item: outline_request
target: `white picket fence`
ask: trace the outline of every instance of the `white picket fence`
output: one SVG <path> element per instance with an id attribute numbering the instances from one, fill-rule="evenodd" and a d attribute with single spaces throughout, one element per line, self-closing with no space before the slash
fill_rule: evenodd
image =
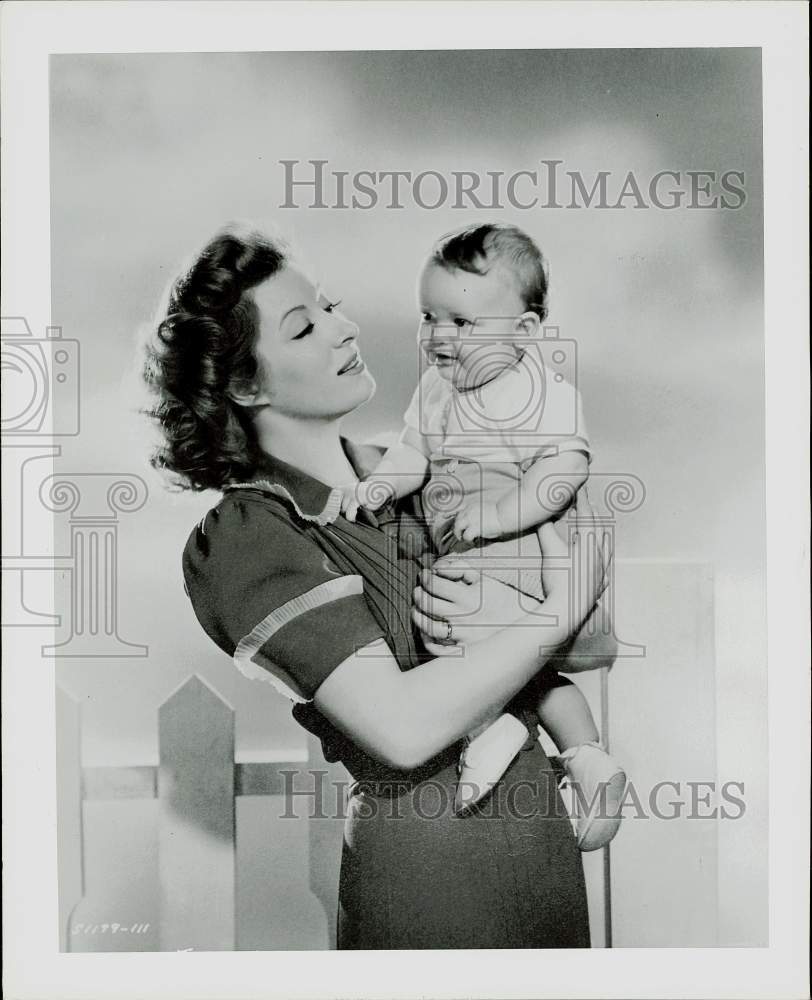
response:
<path id="1" fill-rule="evenodd" d="M 85 893 L 86 854 L 83 804 L 101 800 L 158 799 L 158 813 L 158 950 L 233 950 L 236 945 L 235 878 L 236 850 L 235 797 L 284 794 L 286 771 L 288 786 L 306 766 L 301 760 L 288 762 L 244 761 L 235 764 L 234 709 L 200 677 L 194 674 L 158 707 L 159 766 L 83 767 L 81 763 L 81 705 L 57 686 L 57 751 L 59 899 L 61 949 L 69 952 L 77 929 L 73 916 Z M 311 892 L 324 906 L 331 941 L 335 939 L 335 886 L 319 874 L 324 866 L 308 865 Z M 99 943 L 113 932 L 109 923 L 82 926 L 79 930 L 97 935 Z M 309 824 L 313 851 L 320 848 L 318 824 Z"/>
<path id="2" fill-rule="evenodd" d="M 158 766 L 83 767 L 81 757 L 81 709 L 69 694 L 57 687 L 57 770 L 60 928 L 62 950 L 112 950 L 112 915 L 95 918 L 89 927 L 87 912 L 106 913 L 110 907 L 89 906 L 85 873 L 95 873 L 95 891 L 100 883 L 100 855 L 109 853 L 98 832 L 98 808 L 122 799 L 157 800 L 157 860 L 145 847 L 143 865 L 157 868 L 157 897 L 133 925 L 116 929 L 130 937 L 127 950 L 232 950 L 245 945 L 237 907 L 239 875 L 236 814 L 240 796 L 281 796 L 292 782 L 313 785 L 313 773 L 325 767 L 312 740 L 309 760 L 235 760 L 235 712 L 203 679 L 193 674 L 158 707 Z M 712 777 L 715 769 L 713 581 L 706 565 L 629 562 L 618 565 L 620 636 L 643 642 L 644 657 L 628 654 L 611 672 L 597 671 L 580 675 L 578 680 L 606 737 L 611 713 L 613 748 L 641 789 L 665 778 Z M 713 825 L 694 822 L 659 823 L 628 821 L 610 850 L 584 856 L 593 946 L 697 946 L 714 944 L 716 929 L 716 831 Z M 246 834 L 266 857 L 253 889 L 288 928 L 287 943 L 268 947 L 334 947 L 340 823 L 316 822 L 303 815 L 294 826 L 285 823 Z M 270 878 L 279 866 L 289 866 L 293 876 L 278 899 Z M 106 892 L 106 902 L 126 901 L 130 887 L 122 884 Z M 96 833 L 88 839 L 88 815 L 94 817 Z M 149 934 L 143 933 L 143 920 L 155 918 Z M 297 929 L 312 929 L 301 946 Z M 277 816 L 288 807 L 280 800 Z M 106 836 L 117 835 L 108 823 Z M 131 840 L 137 833 L 121 830 Z"/>
<path id="3" fill-rule="evenodd" d="M 305 788 L 313 795 L 314 775 L 327 775 L 323 761 L 235 761 L 235 721 L 233 708 L 199 676 L 193 674 L 158 707 L 159 765 L 91 767 L 81 765 L 81 705 L 57 686 L 57 726 L 60 943 L 62 950 L 72 951 L 79 935 L 83 949 L 106 950 L 114 936 L 126 934 L 145 950 L 234 950 L 237 946 L 236 880 L 237 850 L 236 796 L 283 796 L 286 790 Z M 85 869 L 95 861 L 88 854 L 85 831 L 85 805 L 125 799 L 158 800 L 157 866 L 158 870 L 157 936 L 143 920 L 127 925 L 108 916 L 89 918 L 76 910 L 86 896 Z M 308 843 L 307 880 L 309 891 L 322 906 L 327 926 L 327 945 L 335 947 L 337 874 L 336 827 L 304 817 L 296 820 Z M 608 850 L 591 858 L 591 909 L 600 911 L 592 922 L 597 945 L 611 942 L 610 858 Z M 606 670 L 593 678 L 606 731 Z M 284 856 L 273 857 L 279 846 L 268 842 L 269 865 L 290 863 Z M 291 810 L 291 802 L 281 802 L 276 814 Z M 327 792 L 325 808 L 338 805 Z M 325 865 L 322 853 L 336 863 Z"/>

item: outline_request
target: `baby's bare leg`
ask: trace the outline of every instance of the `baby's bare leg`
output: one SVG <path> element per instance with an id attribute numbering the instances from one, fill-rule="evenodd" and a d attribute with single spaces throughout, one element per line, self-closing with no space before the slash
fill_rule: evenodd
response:
<path id="1" fill-rule="evenodd" d="M 600 738 L 592 713 L 584 696 L 576 685 L 548 667 L 543 671 L 545 684 L 540 685 L 537 709 L 540 723 L 553 740 L 559 752 L 588 742 L 598 742 Z"/>

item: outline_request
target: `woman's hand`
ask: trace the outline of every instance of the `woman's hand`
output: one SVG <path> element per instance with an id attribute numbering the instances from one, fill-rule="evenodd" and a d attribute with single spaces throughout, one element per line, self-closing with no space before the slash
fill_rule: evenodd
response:
<path id="1" fill-rule="evenodd" d="M 481 640 L 524 617 L 528 612 L 521 602 L 542 605 L 526 595 L 521 595 L 516 589 L 484 575 L 462 556 L 458 558 L 444 557 L 429 570 L 423 570 L 420 575 L 420 585 L 415 589 L 412 619 L 423 635 L 424 645 L 434 656 L 455 655 L 456 647 Z"/>
<path id="2" fill-rule="evenodd" d="M 423 571 L 414 594 L 413 621 L 423 634 L 426 647 L 434 656 L 449 655 L 455 646 L 478 641 L 525 618 L 523 625 L 532 623 L 528 603 L 543 605 L 515 589 L 483 575 L 463 557 L 439 560 L 430 571 Z M 542 581 L 547 600 L 557 607 L 565 609 L 570 637 L 576 635 L 606 588 L 611 557 L 584 488 L 576 494 L 574 529 L 566 540 L 558 533 L 555 522 L 548 522 L 540 528 L 538 534 L 542 555 Z M 563 519 L 558 524 L 565 529 L 570 521 Z M 538 624 L 543 627 L 543 613 L 539 613 Z"/>

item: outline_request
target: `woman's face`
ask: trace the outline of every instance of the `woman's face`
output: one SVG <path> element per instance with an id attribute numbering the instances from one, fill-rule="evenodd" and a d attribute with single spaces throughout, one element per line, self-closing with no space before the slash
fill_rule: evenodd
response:
<path id="1" fill-rule="evenodd" d="M 253 402 L 266 404 L 279 413 L 294 417 L 324 419 L 335 418 L 353 410 L 371 397 L 375 389 L 375 382 L 361 358 L 357 342 L 359 327 L 337 310 L 338 303 L 331 300 L 296 265 L 287 265 L 277 274 L 254 289 L 253 297 L 260 314 L 260 329 L 255 349 L 259 370 L 257 377 L 259 392 Z"/>

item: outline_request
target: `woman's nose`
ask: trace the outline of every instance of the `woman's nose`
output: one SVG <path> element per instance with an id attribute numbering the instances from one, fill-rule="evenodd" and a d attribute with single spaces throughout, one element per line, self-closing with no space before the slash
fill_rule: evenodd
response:
<path id="1" fill-rule="evenodd" d="M 337 336 L 340 345 L 345 343 L 350 340 L 354 340 L 359 336 L 360 330 L 357 324 L 345 317 L 341 317 L 338 325 Z"/>

